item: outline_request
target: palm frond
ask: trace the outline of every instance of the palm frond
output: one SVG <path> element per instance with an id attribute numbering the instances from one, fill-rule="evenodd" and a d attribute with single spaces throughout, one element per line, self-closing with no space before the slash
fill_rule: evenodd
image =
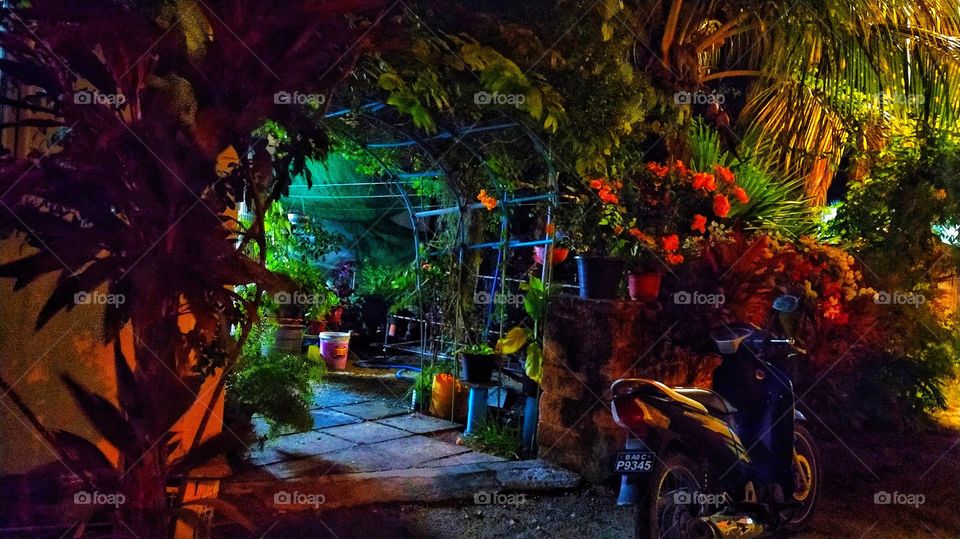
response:
<path id="1" fill-rule="evenodd" d="M 735 172 L 738 184 L 751 196 L 747 204 L 733 206 L 730 216 L 740 221 L 746 229 L 773 231 L 794 239 L 801 236 L 818 234 L 820 227 L 812 202 L 804 193 L 804 182 L 802 177 L 796 176 L 778 180 L 765 163 L 753 160 L 753 155 L 748 154 L 742 159 L 737 159 L 722 148 L 717 132 L 700 121 L 694 121 L 691 128 L 692 167 L 697 170 L 710 170 L 715 163 L 729 168 Z"/>

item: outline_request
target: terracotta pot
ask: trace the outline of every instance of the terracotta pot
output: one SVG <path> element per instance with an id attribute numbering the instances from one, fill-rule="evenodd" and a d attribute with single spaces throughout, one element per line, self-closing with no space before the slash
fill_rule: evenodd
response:
<path id="1" fill-rule="evenodd" d="M 563 262 L 567 259 L 570 250 L 566 248 L 554 247 L 552 252 L 551 261 L 551 265 L 555 266 Z M 544 260 L 546 248 L 545 246 L 536 246 L 534 249 L 534 259 L 536 263 L 542 265 Z"/>
<path id="2" fill-rule="evenodd" d="M 628 286 L 629 294 L 632 300 L 647 301 L 655 301 L 658 297 L 661 285 L 661 275 L 656 273 L 634 274 L 632 273 L 628 275 Z"/>
<path id="3" fill-rule="evenodd" d="M 615 299 L 622 279 L 624 261 L 616 258 L 604 257 L 580 256 L 576 257 L 578 265 L 578 276 L 580 297 L 590 299 Z"/>
<path id="4" fill-rule="evenodd" d="M 326 331 L 326 320 L 313 320 L 308 323 L 306 333 L 312 335 L 317 335 L 322 332 Z"/>

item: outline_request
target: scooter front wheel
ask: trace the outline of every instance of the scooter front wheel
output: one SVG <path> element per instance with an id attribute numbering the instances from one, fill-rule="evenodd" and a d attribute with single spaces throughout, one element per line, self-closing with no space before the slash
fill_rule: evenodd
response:
<path id="1" fill-rule="evenodd" d="M 795 488 L 793 498 L 800 506 L 780 513 L 784 523 L 784 531 L 791 532 L 800 530 L 811 520 L 816 503 L 819 499 L 822 485 L 822 464 L 820 458 L 820 454 L 813 437 L 806 428 L 798 424 L 795 428 L 795 438 L 793 467 Z"/>
<path id="2" fill-rule="evenodd" d="M 688 524 L 701 516 L 701 479 L 703 475 L 698 464 L 687 456 L 679 453 L 674 453 L 658 460 L 654 469 L 645 501 L 637 507 L 634 535 L 636 539 L 662 538 L 667 539 L 681 539 L 685 536 Z"/>

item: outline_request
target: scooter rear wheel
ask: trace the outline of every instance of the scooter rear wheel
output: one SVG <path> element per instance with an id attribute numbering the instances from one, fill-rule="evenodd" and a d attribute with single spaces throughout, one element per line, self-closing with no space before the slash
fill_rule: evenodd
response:
<path id="1" fill-rule="evenodd" d="M 680 539 L 684 537 L 689 522 L 699 517 L 702 511 L 699 502 L 702 473 L 698 464 L 687 456 L 679 453 L 673 453 L 658 461 L 650 481 L 645 501 L 637 507 L 634 539 Z"/>

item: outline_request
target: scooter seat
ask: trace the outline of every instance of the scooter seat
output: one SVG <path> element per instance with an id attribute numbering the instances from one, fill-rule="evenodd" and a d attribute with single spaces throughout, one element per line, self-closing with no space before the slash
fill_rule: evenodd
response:
<path id="1" fill-rule="evenodd" d="M 676 392 L 701 404 L 707 408 L 711 413 L 722 416 L 736 413 L 737 409 L 727 400 L 715 392 L 710 390 L 699 388 L 687 388 L 677 387 L 673 388 Z"/>

